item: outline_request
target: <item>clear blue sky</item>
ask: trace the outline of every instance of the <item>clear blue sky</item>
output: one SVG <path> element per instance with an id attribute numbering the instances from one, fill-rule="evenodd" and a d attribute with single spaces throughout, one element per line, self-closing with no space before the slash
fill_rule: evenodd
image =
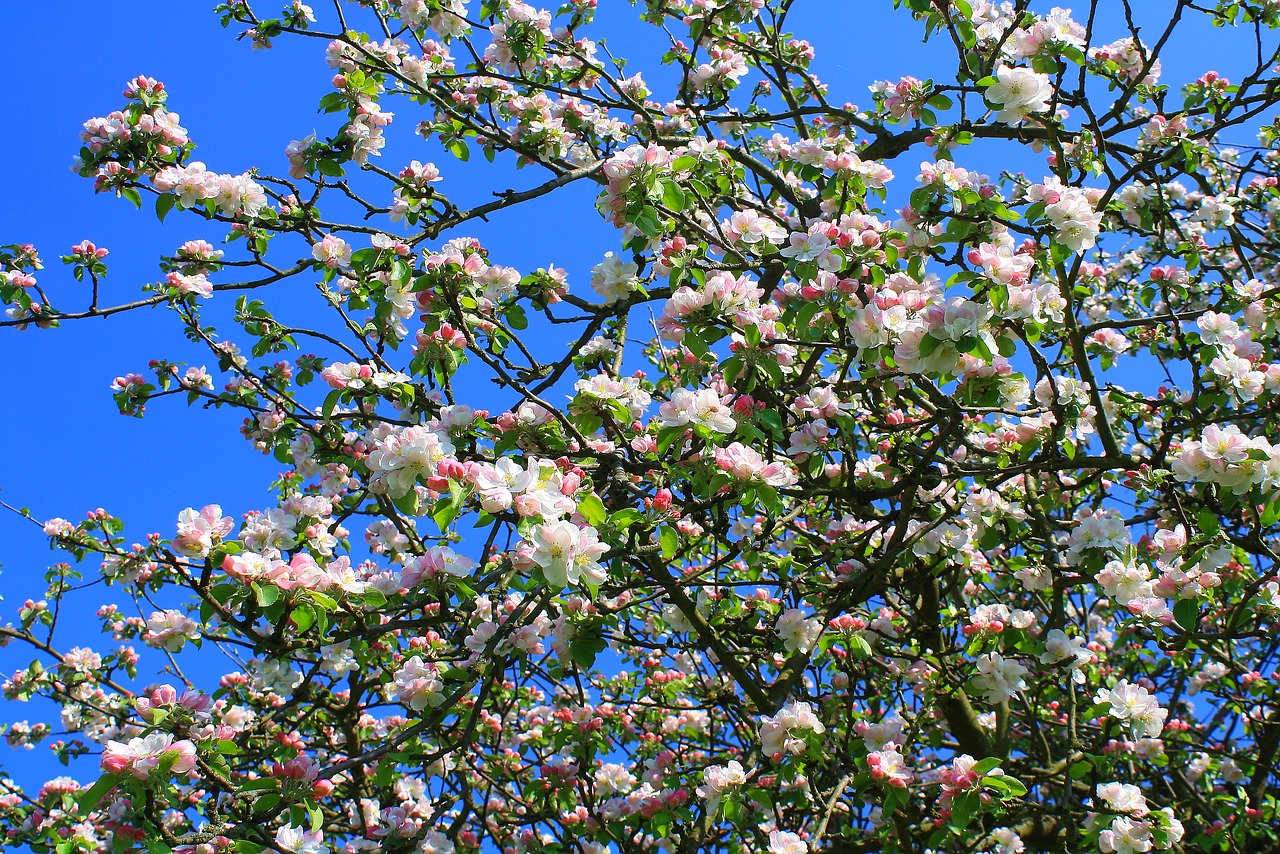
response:
<path id="1" fill-rule="evenodd" d="M 41 280 L 67 309 L 86 302 L 56 257 L 84 238 L 111 249 L 104 301 L 134 299 L 141 285 L 158 279 L 157 257 L 194 236 L 218 240 L 222 234 L 176 213 L 160 226 L 148 206 L 137 212 L 126 202 L 94 195 L 89 182 L 69 172 L 81 122 L 121 106 L 123 82 L 140 73 L 162 79 L 171 93 L 170 103 L 199 146 L 196 156 L 218 171 L 235 173 L 256 165 L 266 172 L 284 172 L 284 145 L 314 130 L 327 133 L 338 123 L 314 112 L 332 73 L 324 64 L 322 42 L 281 39 L 272 51 L 255 51 L 220 28 L 210 1 L 134 0 L 115 4 L 72 0 L 61 3 L 9 4 L 0 41 L 10 72 L 11 131 L 0 136 L 0 243 L 34 242 L 47 262 Z M 167 311 L 147 311 L 48 330 L 0 330 L 0 359 L 12 370 L 0 403 L 8 454 L 0 469 L 0 500 L 31 508 L 38 518 L 80 518 L 86 510 L 102 506 L 124 519 L 136 538 L 154 530 L 170 536 L 178 510 L 217 501 L 235 515 L 268 502 L 267 486 L 280 465 L 254 451 L 237 433 L 239 418 L 230 412 L 194 412 L 176 399 L 154 403 L 143 421 L 117 415 L 108 387 L 114 376 L 143 369 L 150 358 L 188 356 L 198 365 L 210 361 L 192 349 Z M 953 63 L 943 46 L 927 51 L 919 45 L 920 26 L 892 10 L 890 0 L 798 0 L 792 29 L 818 46 L 817 73 L 831 84 L 834 102 L 871 103 L 866 86 L 878 78 L 944 76 Z M 593 211 L 588 188 L 575 189 L 464 232 L 490 245 L 495 261 L 528 270 L 553 263 L 569 269 L 573 288 L 585 290 L 588 269 L 619 242 Z M 52 557 L 41 531 L 7 513 L 0 515 L 0 621 L 11 620 L 23 599 L 40 594 L 42 573 Z M 537 180 L 479 164 L 459 170 L 435 147 L 418 140 L 416 146 L 388 150 L 381 164 L 394 169 L 413 159 L 436 161 L 445 172 L 444 190 L 476 197 Z M 1214 67 L 1230 75 L 1233 35 L 1201 27 L 1165 60 L 1165 80 L 1179 85 Z M 628 45 L 656 44 L 652 30 L 637 23 L 618 29 L 637 14 L 625 0 L 600 0 L 614 52 L 629 57 Z M 37 783 L 62 771 L 45 751 L 11 754 L 0 747 L 0 767 L 23 782 Z M 1012 164 L 975 154 L 960 164 L 993 173 Z M 36 717 L 35 710 L 0 702 L 0 721 Z M 31 660 L 25 649 L 0 651 L 0 671 Z M 909 183 L 921 151 L 893 164 L 901 183 Z M 273 300 L 309 293 L 299 281 L 274 289 Z M 90 625 L 63 638 L 104 646 Z M 406 101 L 389 103 L 408 128 L 416 122 Z M 1138 6 L 1149 15 L 1172 6 L 1169 0 L 1145 0 Z M 88 610 L 117 597 L 91 591 L 82 601 Z M 653 60 L 638 56 L 632 67 L 650 68 Z M 1104 41 L 1125 35 L 1117 24 Z"/>

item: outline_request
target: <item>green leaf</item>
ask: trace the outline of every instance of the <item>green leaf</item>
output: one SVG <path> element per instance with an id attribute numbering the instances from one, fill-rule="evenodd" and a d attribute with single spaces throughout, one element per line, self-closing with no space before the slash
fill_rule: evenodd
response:
<path id="1" fill-rule="evenodd" d="M 640 511 L 630 508 L 627 508 L 617 511 L 609 516 L 609 521 L 614 527 L 624 530 L 634 526 L 641 522 L 644 517 Z"/>
<path id="2" fill-rule="evenodd" d="M 528 322 L 526 314 L 523 308 L 518 305 L 512 305 L 506 312 L 507 321 L 509 326 L 518 331 L 524 330 L 528 327 Z"/>
<path id="3" fill-rule="evenodd" d="M 707 345 L 699 335 L 691 333 L 685 335 L 685 337 L 682 343 L 694 355 L 700 359 L 707 355 L 709 351 Z"/>
<path id="4" fill-rule="evenodd" d="M 300 634 L 305 633 L 315 622 L 316 616 L 315 607 L 308 603 L 304 603 L 294 608 L 289 617 L 294 624 L 295 631 Z"/>
<path id="5" fill-rule="evenodd" d="M 578 511 L 591 526 L 598 526 L 605 522 L 608 517 L 603 504 L 597 495 L 590 493 L 578 502 Z"/>
<path id="6" fill-rule="evenodd" d="M 342 394 L 342 389 L 333 389 L 326 397 L 322 406 L 321 412 L 322 418 L 326 419 L 330 418 Z"/>
<path id="7" fill-rule="evenodd" d="M 404 495 L 393 500 L 394 506 L 401 512 L 411 517 L 417 517 L 420 511 L 418 496 L 416 490 L 411 490 Z"/>
<path id="8" fill-rule="evenodd" d="M 257 582 L 251 582 L 251 586 L 255 595 L 256 602 L 260 608 L 265 608 L 274 603 L 280 598 L 281 593 L 280 589 L 273 584 L 260 584 Z"/>
<path id="9" fill-rule="evenodd" d="M 451 493 L 449 497 L 438 502 L 432 516 L 442 532 L 455 520 L 465 506 L 465 501 L 469 491 L 459 484 L 453 484 Z"/>
<path id="10" fill-rule="evenodd" d="M 268 812 L 276 807 L 282 799 L 281 794 L 274 792 L 269 792 L 258 798 L 253 804 L 252 809 L 256 812 Z"/>
<path id="11" fill-rule="evenodd" d="M 1108 717 L 1110 712 L 1110 704 L 1106 702 L 1091 705 L 1083 717 L 1084 721 Z"/>
<path id="12" fill-rule="evenodd" d="M 413 270 L 410 264 L 400 259 L 396 259 L 392 264 L 391 274 L 390 275 L 391 281 L 399 285 L 407 284 L 411 279 Z"/>
<path id="13" fill-rule="evenodd" d="M 1005 789 L 1011 797 L 1022 797 L 1026 795 L 1028 791 L 1027 787 L 1021 781 L 1013 777 L 1003 776 L 996 778 L 989 778 L 989 780 L 999 779 L 1003 781 Z"/>
<path id="14" fill-rule="evenodd" d="M 873 651 L 868 641 L 861 634 L 854 634 L 849 637 L 847 644 L 851 653 L 856 659 L 861 660 L 869 659 L 872 655 Z"/>
<path id="15" fill-rule="evenodd" d="M 593 666 L 599 652 L 603 651 L 607 646 L 607 642 L 597 634 L 588 634 L 581 637 L 575 637 L 570 644 L 570 651 L 573 661 L 585 670 Z"/>
<path id="16" fill-rule="evenodd" d="M 661 225 L 658 213 L 653 207 L 645 206 L 632 222 L 640 232 L 647 237 L 652 238 L 658 236 L 661 232 Z"/>
<path id="17" fill-rule="evenodd" d="M 988 362 L 992 361 L 993 355 L 988 345 L 982 336 L 973 336 L 970 345 L 962 351 Z"/>
<path id="18" fill-rule="evenodd" d="M 958 832 L 963 831 L 973 819 L 981 804 L 978 794 L 974 792 L 961 792 L 952 801 L 949 823 L 952 829 Z"/>
<path id="19" fill-rule="evenodd" d="M 784 428 L 780 415 L 776 410 L 766 409 L 760 411 L 756 416 L 756 421 L 762 425 L 768 427 L 775 437 L 779 437 L 783 436 Z"/>
<path id="20" fill-rule="evenodd" d="M 117 778 L 113 773 L 103 776 L 92 786 L 78 796 L 78 805 L 85 814 L 93 811 L 103 797 L 111 791 L 117 785 Z"/>
<path id="21" fill-rule="evenodd" d="M 663 197 L 663 203 L 666 208 L 677 213 L 683 210 L 687 202 L 685 194 L 681 187 L 675 181 L 668 179 L 662 179 Z"/>
<path id="22" fill-rule="evenodd" d="M 675 529 L 668 526 L 664 526 L 659 529 L 659 537 L 663 557 L 667 560 L 671 560 L 676 556 L 679 546 L 679 538 Z"/>
<path id="23" fill-rule="evenodd" d="M 910 797 L 906 789 L 893 787 L 889 787 L 885 794 L 885 798 L 882 807 L 882 812 L 885 817 L 890 816 L 900 806 L 906 803 Z"/>
<path id="24" fill-rule="evenodd" d="M 682 426 L 665 428 L 660 431 L 657 443 L 657 449 L 659 456 L 666 456 L 671 446 L 684 437 L 686 432 L 686 428 Z"/>
<path id="25" fill-rule="evenodd" d="M 336 92 L 331 92 L 320 99 L 319 106 L 319 111 L 327 113 L 336 112 L 345 108 L 346 102 L 342 93 Z"/>
<path id="26" fill-rule="evenodd" d="M 626 424 L 632 422 L 632 417 L 627 407 L 622 401 L 614 399 L 615 400 L 604 401 L 608 410 L 619 423 Z"/>
<path id="27" fill-rule="evenodd" d="M 813 327 L 813 319 L 823 307 L 820 303 L 814 302 L 809 302 L 802 307 L 797 314 L 796 319 L 796 328 L 802 332 L 809 330 Z"/>
<path id="28" fill-rule="evenodd" d="M 210 589 L 209 594 L 212 599 L 221 605 L 225 605 L 230 599 L 232 595 L 240 589 L 240 585 L 235 583 L 225 583 L 217 585 Z"/>
<path id="29" fill-rule="evenodd" d="M 325 176 L 339 178 L 345 176 L 345 171 L 342 166 L 332 160 L 327 159 L 321 160 L 317 163 L 318 171 Z"/>
<path id="30" fill-rule="evenodd" d="M 776 518 L 782 514 L 782 504 L 781 499 L 776 489 L 764 483 L 759 483 L 755 489 L 756 495 L 760 502 L 768 512 L 770 516 Z"/>
<path id="31" fill-rule="evenodd" d="M 308 595 L 316 606 L 326 611 L 332 611 L 336 609 L 338 604 L 336 600 L 327 594 L 316 591 L 308 591 Z"/>
<path id="32" fill-rule="evenodd" d="M 368 271 L 376 265 L 381 254 L 382 250 L 372 247 L 369 247 L 355 251 L 352 255 L 350 262 L 353 269 L 363 272 Z"/>
<path id="33" fill-rule="evenodd" d="M 162 222 L 170 211 L 175 205 L 177 200 L 175 195 L 168 193 L 164 193 L 157 196 L 155 204 L 155 210 L 158 219 Z"/>
<path id="34" fill-rule="evenodd" d="M 1002 760 L 998 757 L 988 757 L 979 761 L 972 766 L 971 772 L 979 776 L 983 776 L 1000 766 Z"/>
<path id="35" fill-rule="evenodd" d="M 1195 631 L 1199 621 L 1199 607 L 1197 601 L 1193 599 L 1181 599 L 1175 605 L 1173 610 L 1174 618 L 1177 624 L 1188 632 Z"/>
<path id="36" fill-rule="evenodd" d="M 761 368 L 773 383 L 773 387 L 778 388 L 785 387 L 785 378 L 782 371 L 781 363 L 775 359 L 767 358 L 759 363 Z"/>

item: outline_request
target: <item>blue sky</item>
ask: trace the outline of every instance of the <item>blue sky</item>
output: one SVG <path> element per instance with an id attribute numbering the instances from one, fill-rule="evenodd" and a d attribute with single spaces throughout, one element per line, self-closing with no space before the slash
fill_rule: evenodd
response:
<path id="1" fill-rule="evenodd" d="M 89 182 L 69 172 L 81 122 L 119 107 L 123 82 L 140 73 L 164 80 L 171 94 L 170 103 L 199 146 L 196 156 L 218 171 L 235 173 L 256 165 L 266 172 L 284 172 L 284 145 L 315 130 L 325 134 L 337 120 L 316 115 L 315 104 L 329 89 L 322 42 L 281 39 L 272 51 L 255 51 L 221 28 L 205 3 L 141 0 L 112 4 L 70 0 L 61 4 L 22 3 L 7 8 L 0 41 L 11 75 L 11 132 L 0 136 L 0 242 L 31 242 L 39 247 L 48 267 L 40 278 L 68 309 L 86 302 L 56 258 L 84 238 L 111 249 L 104 301 L 133 299 L 142 284 L 158 280 L 157 258 L 191 237 L 221 238 L 219 232 L 178 214 L 159 225 L 147 205 L 139 212 L 123 201 L 94 195 Z M 154 530 L 169 536 L 181 508 L 220 501 L 231 514 L 264 506 L 278 463 L 255 452 L 238 434 L 238 415 L 190 410 L 176 399 L 154 403 L 143 420 L 118 416 L 108 388 L 113 376 L 143 369 L 150 358 L 188 356 L 197 365 L 210 361 L 188 345 L 168 312 L 149 310 L 49 331 L 0 329 L 0 359 L 13 370 L 0 406 L 9 452 L 0 470 L 0 500 L 31 508 L 38 518 L 80 518 L 87 509 L 104 507 L 125 520 L 136 538 Z M 792 29 L 818 46 L 817 72 L 831 84 L 834 102 L 871 103 L 867 85 L 879 78 L 945 76 L 955 59 L 920 45 L 920 27 L 885 0 L 799 0 Z M 578 292 L 586 290 L 587 270 L 619 243 L 592 208 L 592 191 L 580 186 L 459 233 L 482 238 L 498 262 L 529 270 L 551 263 L 566 267 Z M 41 531 L 8 513 L 0 513 L 0 620 L 10 620 L 23 599 L 39 594 L 51 555 Z M 420 140 L 387 153 L 381 165 L 396 169 L 411 159 L 436 160 L 446 175 L 445 190 L 479 198 L 492 190 L 530 186 L 538 177 L 476 163 L 458 169 L 439 149 Z M 1230 75 L 1237 36 L 1199 26 L 1165 62 L 1165 80 L 1179 85 L 1214 67 Z M 602 14 L 614 32 L 609 47 L 624 56 L 632 46 L 661 45 L 651 27 L 614 25 L 637 14 L 622 0 L 601 0 Z M 33 754 L 0 752 L 0 766 L 24 782 L 44 780 L 61 770 L 42 749 Z M 960 163 L 992 174 L 1010 166 L 995 149 Z M 0 669 L 7 673 L 31 656 L 13 648 L 0 652 Z M 893 164 L 901 182 L 908 183 L 921 151 Z M 298 281 L 275 288 L 274 301 L 309 292 Z M 3 703 L 0 720 L 21 719 L 33 711 Z M 415 121 L 407 102 L 390 105 L 409 129 Z M 81 601 L 87 609 L 117 598 L 91 591 Z M 1169 0 L 1142 0 L 1145 14 L 1171 8 Z M 90 624 L 62 641 L 92 642 Z M 1117 25 L 1104 41 L 1124 35 Z M 653 64 L 637 56 L 641 70 Z"/>

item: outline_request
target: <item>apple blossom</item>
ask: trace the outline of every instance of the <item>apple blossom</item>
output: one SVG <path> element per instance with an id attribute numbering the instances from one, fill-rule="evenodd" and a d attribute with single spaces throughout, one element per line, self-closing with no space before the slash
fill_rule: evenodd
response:
<path id="1" fill-rule="evenodd" d="M 1113 687 L 1100 690 L 1094 699 L 1096 703 L 1108 705 L 1108 715 L 1124 724 L 1136 737 L 1151 737 L 1160 735 L 1168 713 L 1144 687 L 1122 680 Z"/>
<path id="2" fill-rule="evenodd" d="M 414 656 L 396 671 L 388 691 L 396 698 L 404 702 L 415 711 L 420 711 L 429 705 L 434 706 L 444 702 L 444 683 L 440 680 L 437 667 L 429 662 L 425 662 L 418 656 Z"/>
<path id="3" fill-rule="evenodd" d="M 279 828 L 275 835 L 275 842 L 280 850 L 294 854 L 320 854 L 325 850 L 323 846 L 323 835 L 320 831 L 304 829 L 293 825 L 284 825 Z"/>
<path id="4" fill-rule="evenodd" d="M 660 423 L 665 427 L 675 427 L 691 424 L 702 426 L 716 432 L 728 434 L 736 428 L 737 422 L 730 414 L 731 410 L 723 404 L 720 395 L 711 389 L 699 389 L 695 391 L 680 389 L 673 395 L 672 399 L 662 404 L 659 408 Z"/>
<path id="5" fill-rule="evenodd" d="M 173 542 L 175 550 L 192 557 L 206 557 L 217 542 L 228 535 L 234 526 L 234 520 L 223 516 L 221 507 L 217 505 L 207 505 L 198 512 L 192 508 L 188 508 L 179 514 L 177 535 Z"/>
<path id="6" fill-rule="evenodd" d="M 800 836 L 794 833 L 787 831 L 774 830 L 769 833 L 769 854 L 808 854 L 810 848 Z"/>
<path id="7" fill-rule="evenodd" d="M 985 97 L 1000 107 L 994 120 L 1011 125 L 1025 121 L 1033 113 L 1042 113 L 1046 111 L 1053 91 L 1049 76 L 1029 69 L 999 65 L 994 72 L 995 82 L 985 90 Z"/>
<path id="8" fill-rule="evenodd" d="M 533 530 L 530 543 L 533 547 L 531 558 L 542 570 L 548 582 L 558 588 L 574 585 L 585 579 L 589 584 L 598 584 L 604 580 L 606 571 L 597 560 L 610 550 L 607 545 L 599 542 L 596 530 L 592 527 L 580 528 L 571 522 L 560 520 L 537 525 Z"/>
<path id="9" fill-rule="evenodd" d="M 195 768 L 197 756 L 194 744 L 188 740 L 175 740 L 170 734 L 154 732 L 147 736 L 130 739 L 127 743 L 112 741 L 107 742 L 101 762 L 103 771 L 114 774 L 129 774 L 139 779 L 146 779 L 156 772 L 166 769 L 173 774 L 186 774 Z"/>

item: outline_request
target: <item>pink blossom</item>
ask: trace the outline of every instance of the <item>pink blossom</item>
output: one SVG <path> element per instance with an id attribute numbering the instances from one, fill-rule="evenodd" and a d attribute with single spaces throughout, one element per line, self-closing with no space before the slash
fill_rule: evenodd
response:
<path id="1" fill-rule="evenodd" d="M 743 481 L 760 481 L 776 488 L 790 486 L 797 482 L 796 474 L 784 463 L 780 461 L 767 463 L 758 452 L 738 442 L 734 442 L 726 448 L 716 448 L 715 453 L 715 461 L 718 468 Z"/>
<path id="2" fill-rule="evenodd" d="M 663 403 L 659 408 L 659 417 L 662 427 L 672 427 L 690 424 L 699 425 L 716 432 L 728 434 L 736 429 L 737 423 L 730 415 L 730 410 L 722 401 L 719 395 L 711 389 L 701 389 L 694 391 L 686 389 L 678 389 L 673 395 L 670 401 Z"/>
<path id="3" fill-rule="evenodd" d="M 608 573 L 598 560 L 609 550 L 608 545 L 600 542 L 595 528 L 588 526 L 582 529 L 567 520 L 538 524 L 531 533 L 532 561 L 540 567 L 548 583 L 558 589 L 577 584 L 584 579 L 590 584 L 601 584 Z"/>
<path id="4" fill-rule="evenodd" d="M 344 240 L 330 233 L 312 247 L 312 255 L 322 266 L 333 269 L 347 265 L 350 261 L 352 253 L 350 245 Z"/>
<path id="5" fill-rule="evenodd" d="M 170 733 L 154 732 L 144 737 L 133 738 L 128 742 L 108 741 L 102 757 L 101 766 L 104 772 L 117 774 L 128 773 L 138 779 L 146 779 L 164 766 L 170 772 L 176 774 L 187 774 L 196 767 L 196 748 L 190 740 L 176 741 Z"/>
<path id="6" fill-rule="evenodd" d="M 867 759 L 868 768 L 873 779 L 893 788 L 906 788 L 914 779 L 914 772 L 906 765 L 904 756 L 899 752 L 896 745 L 890 742 L 880 750 L 868 754 Z"/>
<path id="7" fill-rule="evenodd" d="M 231 532 L 235 520 L 222 515 L 222 508 L 218 505 L 214 504 L 205 506 L 198 512 L 191 508 L 184 509 L 178 516 L 177 535 L 172 542 L 174 550 L 191 557 L 206 557 L 213 547 Z"/>

